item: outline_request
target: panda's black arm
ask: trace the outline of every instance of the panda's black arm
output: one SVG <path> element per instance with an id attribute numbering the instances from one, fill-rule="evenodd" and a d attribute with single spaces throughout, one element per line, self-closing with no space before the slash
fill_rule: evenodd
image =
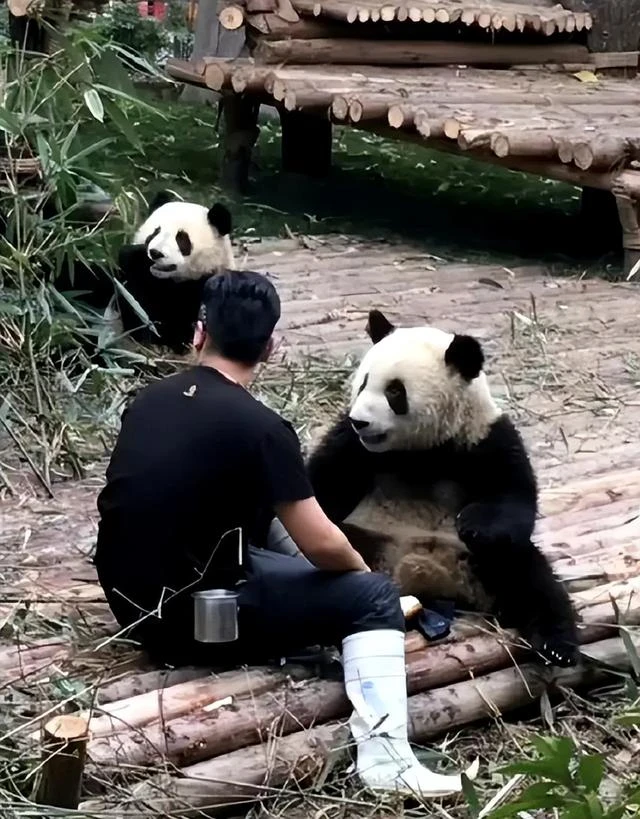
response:
<path id="1" fill-rule="evenodd" d="M 363 448 L 345 413 L 329 430 L 309 457 L 307 463 L 307 469 L 316 499 L 327 516 L 335 523 L 340 523 L 353 511 L 366 494 L 372 490 L 374 485 L 374 475 L 369 453 Z"/>
<path id="2" fill-rule="evenodd" d="M 536 478 L 522 438 L 508 416 L 502 416 L 492 427 L 488 436 L 468 453 L 465 468 L 466 477 L 467 505 L 461 511 L 458 522 L 459 532 L 464 541 L 472 529 L 492 529 L 491 540 L 500 532 L 518 540 L 527 540 L 532 536 L 538 512 L 538 494 Z"/>

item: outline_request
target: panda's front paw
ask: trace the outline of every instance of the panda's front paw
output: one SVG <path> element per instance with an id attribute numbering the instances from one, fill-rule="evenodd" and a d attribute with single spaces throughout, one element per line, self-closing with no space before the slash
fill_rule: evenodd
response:
<path id="1" fill-rule="evenodd" d="M 547 636 L 540 636 L 534 643 L 534 648 L 541 657 L 546 665 L 554 666 L 562 668 L 567 668 L 576 666 L 579 660 L 580 650 L 578 644 L 559 635 L 551 635 Z"/>
<path id="2" fill-rule="evenodd" d="M 473 503 L 462 509 L 456 518 L 456 528 L 458 535 L 464 544 L 470 549 L 494 545 L 510 540 L 511 535 L 498 508 L 487 504 Z"/>

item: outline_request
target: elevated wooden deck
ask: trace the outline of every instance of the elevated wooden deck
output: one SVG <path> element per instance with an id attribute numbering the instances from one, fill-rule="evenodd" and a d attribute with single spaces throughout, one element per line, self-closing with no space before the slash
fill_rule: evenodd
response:
<path id="1" fill-rule="evenodd" d="M 331 237 L 293 242 L 262 242 L 246 247 L 245 266 L 271 273 L 283 299 L 282 361 L 271 370 L 273 390 L 297 390 L 304 405 L 303 441 L 335 411 L 336 397 L 312 394 L 318 372 L 322 378 L 368 345 L 364 332 L 368 309 L 376 305 L 402 325 L 427 321 L 477 334 L 486 348 L 490 381 L 519 422 L 540 477 L 543 513 L 537 539 L 570 589 L 582 617 L 585 657 L 623 663 L 626 656 L 614 624 L 620 616 L 629 626 L 640 621 L 640 450 L 638 446 L 640 356 L 637 285 L 552 277 L 545 269 L 447 264 L 414 246 Z M 1 502 L 0 618 L 16 636 L 0 641 L 0 691 L 14 703 L 8 727 L 19 754 L 35 752 L 40 715 L 50 716 L 66 698 L 91 717 L 86 786 L 98 792 L 85 809 L 98 810 L 115 803 L 123 815 L 175 815 L 289 788 L 292 794 L 322 774 L 332 743 L 342 737 L 338 721 L 349 713 L 340 681 L 318 680 L 312 667 L 262 668 L 212 675 L 205 669 L 156 670 L 138 652 L 114 639 L 117 629 L 105 603 L 89 559 L 96 529 L 95 498 L 103 479 L 103 466 L 84 482 L 59 486 L 51 502 L 26 496 Z M 469 619 L 458 621 L 451 638 L 429 648 L 414 631 L 406 640 L 413 738 L 421 742 L 473 721 L 503 714 L 537 699 L 553 682 L 569 687 L 602 679 L 596 662 L 547 676 L 529 663 L 517 638 Z M 117 783 L 137 781 L 141 783 L 119 795 Z"/>
<path id="2" fill-rule="evenodd" d="M 233 57 L 208 57 L 188 63 L 170 59 L 166 68 L 171 77 L 222 93 L 227 130 L 223 182 L 241 188 L 246 184 L 250 152 L 257 136 L 257 105 L 274 104 L 282 117 L 283 170 L 319 176 L 330 172 L 332 123 L 357 127 L 385 136 L 414 141 L 439 150 L 461 152 L 471 158 L 605 192 L 616 197 L 629 273 L 640 258 L 638 203 L 640 196 L 640 85 L 637 48 L 640 37 L 640 7 L 616 4 L 618 17 L 624 7 L 634 51 L 594 52 L 589 42 L 595 19 L 584 8 L 594 0 L 567 0 L 566 4 L 411 0 L 386 4 L 373 0 L 219 0 L 219 23 L 236 41 Z M 611 37 L 617 41 L 622 21 L 611 21 Z M 603 26 L 604 0 L 598 22 Z"/>

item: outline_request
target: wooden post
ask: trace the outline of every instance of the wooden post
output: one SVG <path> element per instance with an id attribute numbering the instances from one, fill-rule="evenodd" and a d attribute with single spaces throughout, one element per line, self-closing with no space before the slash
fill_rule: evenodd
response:
<path id="1" fill-rule="evenodd" d="M 88 725 L 86 720 L 70 714 L 65 714 L 54 717 L 43 726 L 43 759 L 41 778 L 36 797 L 36 803 L 44 806 L 77 809 L 80 800 L 81 786 L 88 739 Z"/>
<path id="2" fill-rule="evenodd" d="M 585 247 L 591 252 L 604 253 L 614 249 L 619 250 L 621 246 L 621 228 L 616 199 L 610 190 L 587 187 L 582 187 L 580 211 L 580 228 Z"/>
<path id="3" fill-rule="evenodd" d="M 223 155 L 220 173 L 220 179 L 222 186 L 233 193 L 245 193 L 248 187 L 249 171 L 253 149 L 259 135 L 258 118 L 260 104 L 249 97 L 234 94 L 223 96 L 221 103 L 222 107 L 224 131 L 223 140 Z"/>
<path id="4" fill-rule="evenodd" d="M 297 110 L 293 111 L 281 110 L 280 115 L 282 130 L 281 150 L 282 160 L 282 168 L 284 172 L 301 174 L 317 178 L 325 177 L 330 173 L 332 153 L 332 124 L 327 116 L 318 116 Z"/>
<path id="5" fill-rule="evenodd" d="M 636 0 L 563 0 L 563 6 L 572 12 L 589 12 L 593 18 L 593 25 L 588 36 L 588 44 L 590 52 L 627 52 L 637 50 L 640 39 L 640 3 Z"/>
<path id="6" fill-rule="evenodd" d="M 624 275 L 628 276 L 640 262 L 640 201 L 628 193 L 623 186 L 614 185 L 612 190 L 615 196 L 620 221 L 622 228 L 622 242 L 624 250 Z M 635 271 L 635 279 L 640 275 L 640 269 Z"/>

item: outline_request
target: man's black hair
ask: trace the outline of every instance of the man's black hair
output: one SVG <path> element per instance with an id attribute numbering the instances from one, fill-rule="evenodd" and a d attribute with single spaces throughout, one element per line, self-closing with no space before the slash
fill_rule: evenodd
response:
<path id="1" fill-rule="evenodd" d="M 202 311 L 211 348 L 226 358 L 252 366 L 260 361 L 281 314 L 280 299 L 274 286 L 264 275 L 251 271 L 226 270 L 209 278 L 203 288 Z"/>

